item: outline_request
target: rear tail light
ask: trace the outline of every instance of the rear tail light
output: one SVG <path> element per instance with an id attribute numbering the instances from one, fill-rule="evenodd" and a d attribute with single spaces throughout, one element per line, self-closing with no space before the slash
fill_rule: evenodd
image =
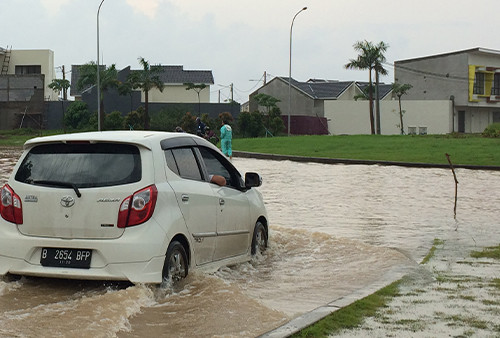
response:
<path id="1" fill-rule="evenodd" d="M 1 191 L 0 214 L 2 218 L 10 222 L 18 224 L 22 224 L 23 222 L 22 205 L 21 200 L 18 195 L 14 192 L 10 186 L 6 184 L 2 187 Z"/>
<path id="2" fill-rule="evenodd" d="M 123 228 L 138 225 L 143 223 L 150 219 L 154 211 L 158 193 L 155 184 L 145 188 L 124 199 L 120 206 L 117 225 L 118 228 Z"/>

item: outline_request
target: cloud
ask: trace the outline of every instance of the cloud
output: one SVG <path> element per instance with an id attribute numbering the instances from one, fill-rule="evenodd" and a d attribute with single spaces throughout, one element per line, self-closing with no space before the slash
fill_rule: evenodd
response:
<path id="1" fill-rule="evenodd" d="M 127 4 L 131 6 L 134 10 L 139 12 L 147 16 L 152 19 L 154 19 L 156 15 L 159 5 L 164 1 L 160 0 L 126 0 Z"/>
<path id="2" fill-rule="evenodd" d="M 63 6 L 69 3 L 70 0 L 40 0 L 40 1 L 42 5 L 50 16 L 56 16 L 60 11 Z"/>

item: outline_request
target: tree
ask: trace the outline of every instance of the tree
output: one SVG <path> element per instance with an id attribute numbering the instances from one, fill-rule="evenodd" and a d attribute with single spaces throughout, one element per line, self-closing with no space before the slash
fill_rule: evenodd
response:
<path id="1" fill-rule="evenodd" d="M 186 90 L 193 90 L 197 93 L 198 99 L 198 117 L 200 116 L 201 112 L 201 111 L 200 92 L 208 86 L 204 83 L 196 85 L 193 83 L 184 83 L 184 84 L 186 87 L 187 85 Z"/>
<path id="2" fill-rule="evenodd" d="M 100 89 L 100 102 L 99 102 L 101 114 L 98 118 L 102 127 L 104 124 L 104 92 L 111 88 L 116 88 L 119 83 L 117 79 L 117 72 L 115 64 L 113 64 L 109 67 L 100 67 L 99 71 Z M 88 86 L 93 86 L 97 84 L 97 66 L 95 62 L 92 61 L 88 63 L 83 65 L 79 67 L 80 76 L 77 83 L 77 88 L 81 90 Z"/>
<path id="3" fill-rule="evenodd" d="M 66 95 L 67 90 L 70 86 L 70 82 L 68 80 L 64 79 L 53 79 L 51 83 L 47 86 L 58 93 L 63 93 L 63 99 L 61 100 L 62 108 L 62 119 L 63 129 L 65 132 L 64 114 L 65 116 L 64 105 L 64 100 L 65 102 L 67 96 Z"/>
<path id="4" fill-rule="evenodd" d="M 164 88 L 164 82 L 160 79 L 160 75 L 163 71 L 161 65 L 151 66 L 149 62 L 142 57 L 137 59 L 143 68 L 142 70 L 131 72 L 129 75 L 129 79 L 133 85 L 134 89 L 140 88 L 144 92 L 145 98 L 144 123 L 144 130 L 150 130 L 149 103 L 149 91 L 156 87 L 162 93 Z"/>
<path id="5" fill-rule="evenodd" d="M 264 134 L 264 127 L 262 117 L 262 113 L 258 111 L 251 112 L 253 113 L 247 112 L 242 112 L 238 117 L 238 128 L 241 133 L 243 137 L 258 137 Z"/>
<path id="6" fill-rule="evenodd" d="M 70 104 L 64 117 L 64 125 L 72 129 L 83 129 L 88 127 L 91 114 L 89 112 L 87 108 L 87 104 L 82 101 L 75 101 Z"/>
<path id="7" fill-rule="evenodd" d="M 125 82 L 123 82 L 119 83 L 118 90 L 119 95 L 129 95 L 130 99 L 130 111 L 134 110 L 133 109 L 133 101 L 134 85 L 129 77 Z"/>
<path id="8" fill-rule="evenodd" d="M 270 112 L 271 108 L 276 107 L 278 102 L 282 101 L 270 95 L 265 94 L 263 93 L 259 93 L 252 98 L 257 102 L 259 106 L 263 106 L 266 107 L 268 113 Z"/>
<path id="9" fill-rule="evenodd" d="M 365 40 L 356 42 L 353 46 L 355 50 L 359 53 L 357 59 L 351 59 L 345 66 L 346 69 L 369 70 L 369 107 L 371 134 L 375 134 L 375 127 L 373 111 L 373 90 L 372 71 L 375 70 L 377 74 L 387 75 L 387 71 L 383 68 L 382 63 L 385 62 L 385 58 L 384 53 L 389 46 L 383 42 L 383 41 L 376 45 Z"/>
<path id="10" fill-rule="evenodd" d="M 266 131 L 266 136 L 270 133 L 271 135 L 275 135 L 283 131 L 285 126 L 281 117 L 281 111 L 277 105 L 280 100 L 272 96 L 263 93 L 259 93 L 252 98 L 257 102 L 259 106 L 263 106 L 266 107 L 266 114 L 263 118 Z"/>
<path id="11" fill-rule="evenodd" d="M 401 131 L 401 135 L 405 134 L 404 133 L 403 119 L 403 115 L 404 111 L 402 110 L 401 99 L 402 96 L 408 93 L 408 92 L 412 87 L 412 85 L 408 84 L 400 84 L 396 82 L 392 84 L 392 89 L 394 94 L 398 97 L 399 107 L 400 123 Z"/>

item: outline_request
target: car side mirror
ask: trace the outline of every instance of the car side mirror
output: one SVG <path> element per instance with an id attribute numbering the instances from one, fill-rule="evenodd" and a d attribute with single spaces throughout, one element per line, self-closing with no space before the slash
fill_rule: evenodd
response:
<path id="1" fill-rule="evenodd" d="M 248 172 L 246 173 L 245 174 L 245 187 L 247 188 L 258 187 L 262 185 L 262 177 L 257 173 L 252 172 Z"/>

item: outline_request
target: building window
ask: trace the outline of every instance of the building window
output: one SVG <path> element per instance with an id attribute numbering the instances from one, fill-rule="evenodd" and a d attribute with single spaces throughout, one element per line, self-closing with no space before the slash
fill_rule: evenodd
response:
<path id="1" fill-rule="evenodd" d="M 476 72 L 475 75 L 474 83 L 473 94 L 484 95 L 484 88 L 485 78 L 484 73 L 478 72 Z"/>
<path id="2" fill-rule="evenodd" d="M 494 77 L 494 81 L 491 93 L 491 95 L 494 95 L 499 96 L 500 94 L 500 73 L 495 73 Z"/>
<path id="3" fill-rule="evenodd" d="M 19 75 L 34 74 L 41 74 L 41 65 L 21 65 L 23 66 L 16 65 L 15 68 L 15 74 Z"/>

